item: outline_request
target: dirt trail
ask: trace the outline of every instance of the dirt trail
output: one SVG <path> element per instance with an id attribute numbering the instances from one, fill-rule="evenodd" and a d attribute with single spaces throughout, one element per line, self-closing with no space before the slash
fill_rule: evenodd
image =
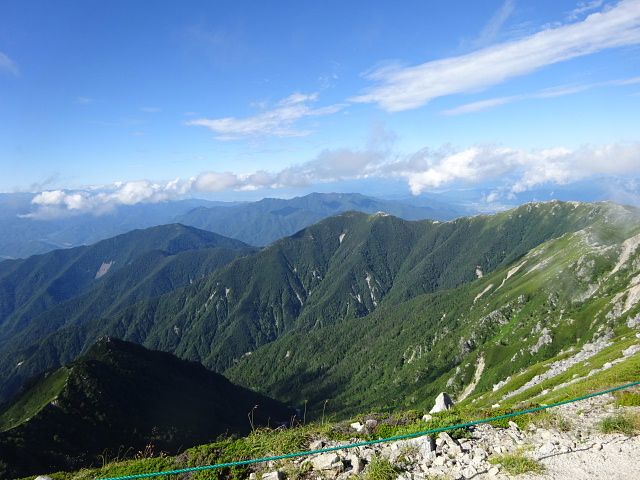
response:
<path id="1" fill-rule="evenodd" d="M 581 402 L 569 404 L 554 408 L 555 412 L 571 422 L 572 428 L 567 434 L 574 442 L 574 447 L 567 451 L 545 452 L 553 443 L 536 446 L 532 456 L 547 468 L 543 474 L 526 474 L 513 477 L 522 480 L 551 480 L 605 479 L 609 480 L 622 479 L 626 480 L 640 479 L 640 435 L 628 436 L 621 434 L 604 434 L 599 431 L 598 424 L 604 417 L 616 413 L 640 414 L 640 407 L 614 407 L 613 397 L 608 394 Z M 562 444 L 559 440 L 555 440 L 557 448 Z"/>

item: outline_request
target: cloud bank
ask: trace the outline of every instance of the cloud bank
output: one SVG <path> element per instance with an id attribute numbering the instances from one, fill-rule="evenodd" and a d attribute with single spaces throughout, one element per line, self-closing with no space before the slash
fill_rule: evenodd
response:
<path id="1" fill-rule="evenodd" d="M 543 67 L 610 48 L 631 45 L 640 43 L 640 0 L 622 0 L 614 7 L 590 15 L 580 22 L 547 29 L 521 39 L 485 48 L 465 55 L 438 60 L 411 67 L 393 65 L 375 69 L 365 74 L 365 78 L 380 84 L 363 94 L 350 98 L 352 102 L 374 103 L 386 111 L 393 112 L 417 108 L 425 105 L 434 98 L 459 93 L 478 91 L 519 76 L 529 74 Z M 585 11 L 594 8 L 597 4 L 593 3 L 580 6 Z"/>
<path id="2" fill-rule="evenodd" d="M 386 146 L 372 144 L 365 150 L 336 149 L 322 151 L 315 159 L 275 172 L 262 170 L 250 173 L 241 173 L 206 171 L 193 178 L 183 180 L 179 179 L 163 184 L 141 181 L 121 183 L 95 190 L 62 191 L 58 190 L 42 192 L 34 198 L 35 211 L 27 216 L 36 219 L 52 218 L 57 216 L 90 212 L 97 214 L 104 213 L 118 205 L 131 205 L 144 202 L 151 203 L 175 199 L 200 192 L 242 191 L 275 189 L 288 187 L 299 188 L 321 183 L 370 178 L 397 178 L 406 181 L 413 194 L 418 195 L 426 191 L 446 188 L 462 184 L 475 185 L 502 179 L 501 194 L 512 194 L 530 190 L 545 184 L 565 185 L 597 175 L 640 174 L 640 142 L 626 144 L 588 145 L 572 150 L 561 146 L 537 151 L 490 145 L 477 145 L 461 150 L 446 148 L 436 150 L 425 148 L 410 155 L 394 155 Z"/>
<path id="3" fill-rule="evenodd" d="M 178 178 L 165 184 L 158 184 L 145 180 L 119 183 L 106 187 L 97 187 L 92 189 L 71 191 L 57 190 L 45 191 L 35 196 L 31 203 L 36 206 L 36 211 L 22 216 L 27 218 L 42 219 L 56 218 L 88 212 L 96 214 L 104 214 L 121 205 L 134 205 L 140 203 L 155 203 L 175 199 L 188 192 L 189 186 Z"/>
<path id="4" fill-rule="evenodd" d="M 614 144 L 595 146 L 584 146 L 575 150 L 559 147 L 531 152 L 520 149 L 486 146 L 477 146 L 439 158 L 428 151 L 423 154 L 418 153 L 417 163 L 421 163 L 424 167 L 421 171 L 413 171 L 406 169 L 398 173 L 407 180 L 413 193 L 417 195 L 427 190 L 445 187 L 457 182 L 470 185 L 498 179 L 509 176 L 510 180 L 505 185 L 506 190 L 513 193 L 528 191 L 546 183 L 565 185 L 597 175 L 614 175 L 639 173 L 640 141 L 628 145 Z"/>

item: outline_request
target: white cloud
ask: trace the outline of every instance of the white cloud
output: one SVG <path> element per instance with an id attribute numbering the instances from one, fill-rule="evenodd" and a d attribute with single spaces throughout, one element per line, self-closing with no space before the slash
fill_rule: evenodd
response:
<path id="1" fill-rule="evenodd" d="M 304 163 L 283 169 L 279 172 L 271 173 L 263 170 L 252 173 L 236 174 L 229 172 L 218 172 L 208 171 L 200 174 L 191 180 L 191 188 L 196 191 L 203 192 L 217 192 L 227 190 L 256 190 L 289 187 L 299 188 L 314 184 L 362 178 L 379 175 L 377 166 L 382 157 L 379 152 L 371 151 L 356 151 L 348 149 L 323 150 L 316 158 Z"/>
<path id="2" fill-rule="evenodd" d="M 418 195 L 425 191 L 450 187 L 460 183 L 469 185 L 502 181 L 502 185 L 488 200 L 501 195 L 508 195 L 533 189 L 544 184 L 567 184 L 598 175 L 640 174 L 640 142 L 626 144 L 588 145 L 573 150 L 561 146 L 535 151 L 492 145 L 477 145 L 461 150 L 446 146 L 438 150 L 426 148 L 409 155 L 399 156 L 391 152 L 386 144 L 381 148 L 323 150 L 315 159 L 274 172 L 260 171 L 244 173 L 207 171 L 187 180 L 176 179 L 164 184 L 141 181 L 120 183 L 107 187 L 74 191 L 57 190 L 42 192 L 34 198 L 33 203 L 38 209 L 27 217 L 39 219 L 89 212 L 96 214 L 104 213 L 118 205 L 159 202 L 178 198 L 182 195 L 197 192 L 208 192 L 262 190 L 288 187 L 299 188 L 321 183 L 370 178 L 391 178 L 404 179 L 414 194 Z"/>
<path id="3" fill-rule="evenodd" d="M 8 56 L 0 51 L 0 71 L 5 71 L 19 77 L 20 72 L 15 62 Z"/>
<path id="4" fill-rule="evenodd" d="M 241 186 L 241 182 L 238 176 L 229 172 L 203 172 L 193 179 L 192 186 L 194 190 L 202 192 L 209 191 L 222 191 L 232 189 Z"/>
<path id="5" fill-rule="evenodd" d="M 426 151 L 423 156 L 424 167 L 414 170 L 399 170 L 396 174 L 401 177 L 405 178 L 408 182 L 412 192 L 417 195 L 424 191 L 444 187 L 456 182 L 462 182 L 468 184 L 476 184 L 489 180 L 499 178 L 512 172 L 517 166 L 516 150 L 486 146 L 476 146 L 444 156 L 439 154 L 433 155 L 431 151 Z"/>
<path id="6" fill-rule="evenodd" d="M 490 99 L 474 102 L 440 112 L 441 115 L 450 116 L 454 116 L 471 113 L 476 113 L 491 108 L 526 99 L 536 98 L 540 99 L 545 98 L 552 98 L 577 93 L 598 87 L 615 86 L 622 86 L 640 83 L 640 77 L 634 77 L 634 78 L 615 80 L 585 85 L 571 85 L 545 89 L 539 92 Z"/>
<path id="7" fill-rule="evenodd" d="M 477 146 L 439 158 L 427 155 L 425 168 L 420 170 L 398 169 L 397 175 L 407 180 L 414 194 L 419 194 L 426 190 L 438 188 L 457 182 L 468 184 L 476 184 L 491 180 L 498 180 L 508 175 L 513 179 L 504 185 L 507 191 L 518 193 L 529 190 L 548 182 L 562 185 L 572 183 L 599 174 L 611 175 L 635 173 L 640 172 L 640 141 L 629 144 L 612 144 L 596 146 L 584 146 L 575 150 L 560 147 L 530 152 L 520 149 L 486 146 Z"/>
<path id="8" fill-rule="evenodd" d="M 132 205 L 140 203 L 154 203 L 177 198 L 188 191 L 191 185 L 177 179 L 164 184 L 156 184 L 146 180 L 127 182 L 120 182 L 108 187 L 101 187 L 97 189 L 90 188 L 86 190 L 68 191 L 61 190 L 45 191 L 35 196 L 31 203 L 38 207 L 36 211 L 23 216 L 38 219 L 53 218 L 89 212 L 97 214 L 105 213 L 119 205 Z"/>
<path id="9" fill-rule="evenodd" d="M 614 7 L 590 15 L 581 22 L 544 30 L 521 39 L 489 47 L 466 55 L 428 62 L 414 67 L 387 66 L 373 70 L 364 76 L 369 79 L 382 85 L 371 88 L 368 92 L 350 99 L 355 102 L 376 103 L 382 108 L 391 112 L 421 107 L 433 99 L 441 96 L 484 89 L 518 76 L 529 74 L 541 68 L 555 63 L 598 52 L 605 49 L 640 43 L 640 0 L 622 0 Z"/>
<path id="10" fill-rule="evenodd" d="M 578 2 L 578 6 L 567 15 L 567 20 L 572 21 L 577 19 L 583 14 L 588 11 L 593 10 L 598 8 L 602 5 L 604 0 L 593 0 L 589 2 Z"/>
<path id="11" fill-rule="evenodd" d="M 230 117 L 218 119 L 210 119 L 202 118 L 186 122 L 187 125 L 205 126 L 215 132 L 217 140 L 234 140 L 270 136 L 274 136 L 284 138 L 306 136 L 313 132 L 309 130 L 298 130 L 294 128 L 295 123 L 306 117 L 316 117 L 334 113 L 344 108 L 345 104 L 338 104 L 313 110 L 310 104 L 317 101 L 318 93 L 307 95 L 298 92 L 278 102 L 273 108 L 268 109 L 263 105 L 263 111 L 252 117 L 241 119 Z"/>
<path id="12" fill-rule="evenodd" d="M 505 1 L 484 27 L 481 32 L 479 38 L 474 41 L 474 46 L 482 47 L 492 43 L 497 38 L 505 23 L 515 10 L 515 0 L 505 0 Z"/>
<path id="13" fill-rule="evenodd" d="M 526 95 L 517 95 L 515 96 L 501 97 L 474 102 L 456 107 L 452 109 L 441 111 L 440 114 L 446 116 L 455 116 L 472 113 L 476 113 L 488 109 L 507 104 L 525 98 L 530 98 Z"/>

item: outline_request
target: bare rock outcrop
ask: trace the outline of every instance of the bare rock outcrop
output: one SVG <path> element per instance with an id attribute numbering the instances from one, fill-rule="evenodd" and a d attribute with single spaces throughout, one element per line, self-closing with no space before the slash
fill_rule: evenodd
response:
<path id="1" fill-rule="evenodd" d="M 384 459 L 395 469 L 397 480 L 426 480 L 430 478 L 444 478 L 457 480 L 472 479 L 494 480 L 516 478 L 523 480 L 574 480 L 578 478 L 602 479 L 623 478 L 635 478 L 640 470 L 640 435 L 602 434 L 597 425 L 600 420 L 611 413 L 624 411 L 640 416 L 640 407 L 615 407 L 611 395 L 605 395 L 580 402 L 554 407 L 556 421 L 542 424 L 532 424 L 522 431 L 515 422 L 511 421 L 508 428 L 498 428 L 485 423 L 472 426 L 468 437 L 457 439 L 442 431 L 434 438 L 427 435 L 394 442 L 372 444 L 301 457 L 294 461 L 294 468 L 303 472 L 306 480 L 344 480 L 367 473 L 376 459 Z M 525 455 L 545 467 L 542 473 L 511 476 L 499 462 L 500 456 L 508 454 Z M 362 442 L 355 438 L 348 442 L 337 442 L 324 439 L 313 442 L 311 448 L 333 448 Z M 277 470 L 265 473 L 262 478 L 266 480 L 282 480 L 286 472 Z"/>

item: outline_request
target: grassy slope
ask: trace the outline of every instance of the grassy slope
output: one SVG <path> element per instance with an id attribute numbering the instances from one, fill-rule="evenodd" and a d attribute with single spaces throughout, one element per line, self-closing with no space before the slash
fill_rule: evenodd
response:
<path id="1" fill-rule="evenodd" d="M 279 430 L 256 430 L 248 436 L 237 439 L 221 439 L 217 442 L 192 448 L 175 457 L 166 456 L 151 448 L 137 452 L 105 454 L 96 467 L 72 472 L 59 472 L 49 474 L 55 480 L 86 480 L 145 474 L 194 467 L 200 467 L 245 460 L 302 452 L 310 449 L 310 444 L 314 439 L 327 438 L 338 440 L 350 440 L 357 438 L 361 441 L 399 436 L 493 417 L 517 411 L 518 409 L 501 408 L 497 409 L 486 408 L 470 402 L 470 405 L 458 405 L 454 410 L 433 415 L 434 419 L 429 422 L 420 421 L 423 411 L 402 412 L 394 415 L 372 414 L 360 415 L 352 420 L 363 421 L 367 418 L 376 418 L 380 423 L 375 435 L 360 435 L 345 427 L 351 420 L 338 424 L 332 422 L 306 423 L 294 429 Z M 604 372 L 577 383 L 570 389 L 558 390 L 558 401 L 568 400 L 607 389 L 638 381 L 638 370 L 640 366 L 640 357 L 637 356 L 624 363 L 617 364 Z M 247 477 L 251 471 L 272 471 L 273 466 L 262 463 L 252 465 L 200 471 L 191 473 L 193 479 L 228 480 Z M 561 422 L 561 418 L 554 418 L 553 409 L 511 418 L 523 429 L 530 423 Z M 305 471 L 285 460 L 278 463 L 279 469 L 285 471 L 294 478 Z M 501 427 L 508 427 L 505 420 L 491 423 Z M 463 430 L 448 431 L 454 436 L 464 434 Z M 527 409 L 537 404 L 527 404 Z"/>

